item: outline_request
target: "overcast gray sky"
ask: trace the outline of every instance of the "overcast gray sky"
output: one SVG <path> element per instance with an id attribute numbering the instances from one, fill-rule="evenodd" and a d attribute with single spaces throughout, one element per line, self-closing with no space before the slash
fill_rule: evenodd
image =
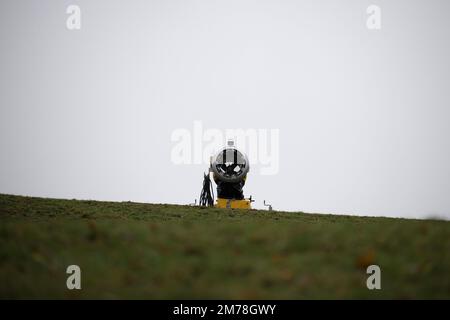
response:
<path id="1" fill-rule="evenodd" d="M 256 199 L 255 207 L 260 208 L 265 198 L 277 209 L 325 213 L 414 217 L 440 216 L 450 218 L 450 19 L 450 2 L 445 0 L 366 1 L 356 0 L 289 0 L 201 0 L 119 1 L 105 0 L 41 1 L 1 0 L 0 5 L 0 193 L 48 197 L 186 204 L 198 198 L 206 165 L 176 165 L 171 161 L 172 133 L 180 127 L 192 131 L 196 119 L 206 128 L 279 129 L 279 173 L 268 177 L 255 169 L 250 171 L 244 193 Z M 66 9 L 71 3 L 81 7 L 81 30 L 68 30 Z M 368 30 L 366 8 L 372 4 L 381 7 L 381 30 Z"/>

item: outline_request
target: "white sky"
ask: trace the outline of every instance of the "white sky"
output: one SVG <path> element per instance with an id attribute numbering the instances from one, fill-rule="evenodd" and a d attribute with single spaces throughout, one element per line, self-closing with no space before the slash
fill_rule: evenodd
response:
<path id="1" fill-rule="evenodd" d="M 260 175 L 258 170 L 251 170 L 244 193 L 256 199 L 255 207 L 260 208 L 265 198 L 277 209 L 324 213 L 418 217 L 440 216 L 450 218 L 450 19 L 450 2 L 445 0 L 335 1 L 238 0 L 82 1 L 30 1 L 2 0 L 0 4 L 0 193 L 6 193 L 48 197 L 186 204 L 199 197 L 205 165 L 174 165 L 171 160 L 171 134 L 178 128 L 193 130 L 194 121 L 200 120 L 205 128 L 280 129 L 279 173 L 271 176 Z M 66 27 L 66 8 L 71 3 L 81 7 L 81 30 L 69 31 Z M 378 31 L 368 30 L 366 9 L 372 3 L 382 9 L 382 28 Z"/>

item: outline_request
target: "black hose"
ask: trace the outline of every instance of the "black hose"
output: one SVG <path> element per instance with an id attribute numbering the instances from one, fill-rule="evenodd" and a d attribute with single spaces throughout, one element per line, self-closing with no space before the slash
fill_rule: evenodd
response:
<path id="1" fill-rule="evenodd" d="M 210 177 L 209 172 L 208 174 L 204 174 L 203 187 L 200 194 L 199 203 L 200 206 L 213 206 L 214 204 L 214 195 L 213 188 Z"/>

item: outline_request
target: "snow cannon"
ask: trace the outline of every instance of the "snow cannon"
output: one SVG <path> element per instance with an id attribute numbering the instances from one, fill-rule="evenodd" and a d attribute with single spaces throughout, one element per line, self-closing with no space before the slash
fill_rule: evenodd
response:
<path id="1" fill-rule="evenodd" d="M 221 208 L 251 209 L 252 198 L 244 199 L 243 189 L 250 167 L 247 156 L 236 148 L 233 140 L 229 140 L 226 147 L 219 151 L 215 156 L 211 157 L 208 173 L 204 175 L 203 187 L 201 192 L 199 204 L 202 206 L 213 206 Z M 216 185 L 217 193 L 217 199 L 214 204 L 214 194 L 211 180 L 211 176 Z"/>

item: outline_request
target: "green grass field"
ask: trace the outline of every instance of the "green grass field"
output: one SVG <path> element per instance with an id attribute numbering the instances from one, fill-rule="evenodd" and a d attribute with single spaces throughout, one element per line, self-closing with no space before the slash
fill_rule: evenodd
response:
<path id="1" fill-rule="evenodd" d="M 270 299 L 362 298 L 367 299 L 392 298 L 450 298 L 450 222 L 442 221 L 360 217 L 252 210 L 234 210 L 173 205 L 62 200 L 0 195 L 0 298 L 116 298 L 163 299 L 167 298 Z M 67 290 L 66 285 L 66 267 L 73 264 L 79 265 L 82 271 L 82 290 Z M 366 266 L 377 263 L 381 268 L 381 290 L 368 290 L 366 286 Z"/>

